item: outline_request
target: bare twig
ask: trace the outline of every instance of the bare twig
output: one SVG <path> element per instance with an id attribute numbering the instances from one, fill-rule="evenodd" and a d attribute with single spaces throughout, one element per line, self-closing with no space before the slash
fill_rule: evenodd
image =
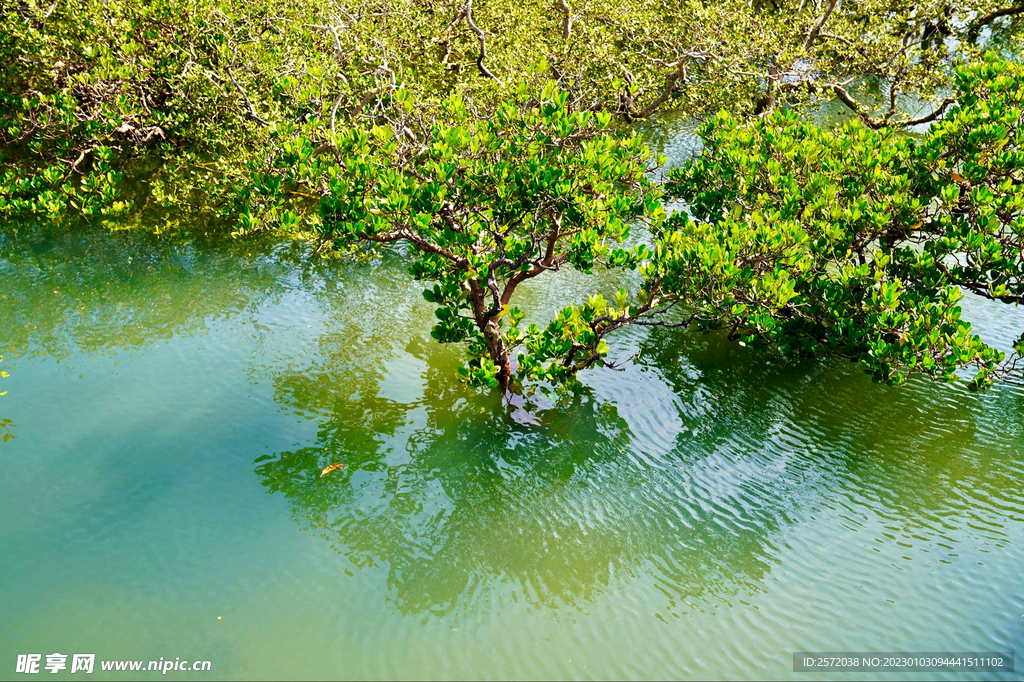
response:
<path id="1" fill-rule="evenodd" d="M 269 126 L 269 122 L 260 117 L 251 101 L 245 91 L 234 77 L 232 69 L 234 65 L 237 54 L 237 48 L 233 53 L 232 62 L 231 66 L 226 69 L 228 77 L 243 99 L 248 111 L 249 116 L 254 120 L 264 126 Z"/>
<path id="2" fill-rule="evenodd" d="M 808 32 L 802 45 L 802 49 L 806 51 L 814 43 L 822 29 L 829 19 L 839 1 L 837 0 L 830 0 L 830 1 L 820 19 Z"/>
<path id="3" fill-rule="evenodd" d="M 488 69 L 484 63 L 487 55 L 486 50 L 486 35 L 473 21 L 471 14 L 472 8 L 472 0 L 467 0 L 464 15 L 469 26 L 476 33 L 479 42 L 480 48 L 476 64 L 481 75 L 487 78 L 498 80 L 494 74 Z"/>

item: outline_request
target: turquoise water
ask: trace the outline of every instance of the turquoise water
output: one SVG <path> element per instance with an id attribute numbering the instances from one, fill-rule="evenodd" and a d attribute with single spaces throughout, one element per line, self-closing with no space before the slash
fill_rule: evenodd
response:
<path id="1" fill-rule="evenodd" d="M 44 228 L 8 228 L 0 234 L 0 367 L 10 373 L 0 413 L 17 423 L 0 454 L 0 678 L 13 678 L 18 653 L 95 653 L 99 659 L 205 659 L 213 664 L 205 679 L 348 678 L 791 678 L 793 651 L 995 651 L 1024 649 L 1024 388 L 1006 385 L 982 394 L 917 381 L 900 390 L 873 385 L 856 365 L 835 361 L 789 362 L 749 352 L 720 338 L 661 329 L 628 331 L 613 341 L 613 356 L 638 356 L 623 372 L 592 371 L 583 390 L 523 411 L 456 382 L 457 351 L 429 339 L 432 313 L 398 251 L 360 262 L 310 260 L 303 244 Z M 1024 325 L 1022 310 L 974 303 L 967 312 L 987 334 L 1008 345 Z M 592 283 L 562 275 L 525 293 L 530 309 L 545 315 L 568 296 L 579 299 Z M 321 468 L 337 461 L 346 467 L 321 478 Z M 993 678 L 979 673 L 948 675 L 950 679 Z"/>

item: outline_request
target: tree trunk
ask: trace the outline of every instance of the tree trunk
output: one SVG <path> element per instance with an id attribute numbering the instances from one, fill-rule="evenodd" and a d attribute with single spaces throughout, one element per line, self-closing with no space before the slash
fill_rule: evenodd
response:
<path id="1" fill-rule="evenodd" d="M 500 328 L 496 320 L 492 319 L 484 324 L 482 330 L 491 359 L 498 368 L 498 381 L 503 390 L 509 390 L 511 385 L 512 371 L 507 348 L 501 336 Z"/>
<path id="2" fill-rule="evenodd" d="M 489 310 L 486 300 L 485 290 L 475 278 L 468 281 L 469 298 L 473 311 L 475 320 L 484 338 L 490 358 L 498 368 L 497 378 L 502 389 L 507 391 L 511 388 L 512 371 L 507 348 L 501 334 L 501 330 L 498 322 L 493 316 L 488 318 L 487 314 Z"/>

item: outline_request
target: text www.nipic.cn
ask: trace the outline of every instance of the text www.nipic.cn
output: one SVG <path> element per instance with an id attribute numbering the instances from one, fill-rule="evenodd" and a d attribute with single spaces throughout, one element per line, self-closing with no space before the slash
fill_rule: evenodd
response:
<path id="1" fill-rule="evenodd" d="M 32 674 L 42 672 L 56 673 L 67 670 L 71 673 L 94 673 L 96 661 L 96 654 L 69 654 L 54 653 L 45 655 L 45 662 L 43 654 L 18 654 L 15 669 L 15 673 Z M 99 660 L 99 670 L 110 672 L 159 672 L 163 674 L 170 672 L 203 672 L 211 670 L 211 661 L 197 661 L 182 660 L 179 656 L 172 660 L 162 658 L 158 660 L 143 661 L 135 660 Z M 69 668 L 68 658 L 71 659 Z"/>

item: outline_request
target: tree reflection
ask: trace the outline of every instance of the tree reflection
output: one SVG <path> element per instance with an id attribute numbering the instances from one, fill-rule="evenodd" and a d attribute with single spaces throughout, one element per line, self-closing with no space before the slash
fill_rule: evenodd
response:
<path id="1" fill-rule="evenodd" d="M 3 352 L 13 360 L 26 355 L 43 355 L 62 360 L 76 353 L 111 353 L 179 335 L 193 333 L 215 320 L 256 309 L 260 304 L 282 292 L 282 275 L 288 271 L 287 259 L 279 258 L 286 247 L 269 240 L 236 241 L 197 233 L 190 237 L 157 235 L 141 231 L 114 232 L 97 226 L 7 225 L 0 229 L 0 278 L 6 283 L 0 289 L 0 319 L 4 320 Z"/>
<path id="2" fill-rule="evenodd" d="M 958 546 L 1006 543 L 1005 521 L 1024 521 L 1019 481 L 1024 472 L 1024 407 L 1019 391 L 1004 386 L 977 397 L 956 388 L 918 383 L 897 391 L 872 384 L 853 366 L 817 360 L 795 364 L 747 352 L 718 338 L 661 329 L 632 330 L 616 341 L 616 353 L 640 353 L 626 373 L 589 373 L 588 387 L 531 407 L 531 420 L 493 396 L 454 382 L 458 353 L 427 338 L 432 312 L 396 254 L 358 263 L 308 260 L 303 246 L 256 242 L 164 241 L 153 235 L 57 232 L 0 233 L 0 275 L 16 285 L 0 290 L 5 352 L 49 354 L 58 358 L 123 349 L 202 330 L 224 316 L 240 315 L 259 327 L 261 342 L 252 361 L 253 380 L 271 377 L 275 400 L 284 411 L 317 423 L 315 442 L 257 459 L 256 472 L 266 489 L 285 495 L 299 526 L 321 536 L 357 567 L 382 567 L 396 607 L 405 613 L 467 613 L 518 600 L 539 608 L 585 607 L 611 590 L 660 590 L 672 613 L 717 607 L 727 600 L 764 589 L 791 527 L 840 508 L 845 522 L 871 528 L 880 541 L 927 546 L 939 561 Z M 529 300 L 542 314 L 565 294 L 536 289 Z M 319 306 L 316 330 L 307 332 L 308 305 Z M 321 469 L 337 461 L 347 466 L 321 479 Z"/>
<path id="3" fill-rule="evenodd" d="M 798 365 L 744 353 L 716 338 L 656 330 L 635 336 L 643 359 L 623 377 L 603 378 L 535 413 L 537 424 L 522 424 L 496 396 L 479 394 L 452 381 L 456 356 L 409 331 L 416 310 L 355 315 L 367 301 L 337 293 L 329 299 L 335 315 L 315 357 L 274 372 L 276 399 L 283 408 L 318 421 L 316 444 L 259 458 L 255 471 L 268 489 L 286 495 L 299 526 L 325 539 L 357 567 L 383 567 L 394 603 L 404 613 L 494 612 L 504 602 L 524 600 L 537 608 L 585 607 L 602 592 L 637 585 L 661 590 L 671 613 L 714 608 L 737 595 L 764 590 L 786 528 L 840 505 L 852 519 L 880 518 L 884 539 L 932 545 L 1005 540 L 991 521 L 1021 501 L 1012 481 L 1021 464 L 1013 453 L 993 460 L 989 445 L 1008 429 L 1017 444 L 1024 442 L 1024 414 L 1009 393 L 991 394 L 964 408 L 965 395 L 943 386 L 917 385 L 898 391 L 871 384 L 856 368 L 818 361 Z M 1012 424 L 993 419 L 985 405 L 1010 399 L 1016 406 Z M 948 495 L 949 486 L 970 490 L 972 509 Z M 347 466 L 321 479 L 321 468 L 340 460 Z M 991 528 L 987 537 L 965 532 L 968 523 Z"/>
<path id="4" fill-rule="evenodd" d="M 864 517 L 878 514 L 892 538 L 915 543 L 938 543 L 947 548 L 963 542 L 1005 542 L 1003 523 L 1024 520 L 1024 501 L 1015 482 L 1024 471 L 1024 393 L 1010 385 L 998 386 L 988 392 L 974 393 L 959 385 L 942 385 L 919 379 L 898 390 L 872 383 L 856 363 L 815 359 L 796 364 L 767 354 L 745 351 L 712 335 L 678 335 L 658 329 L 645 340 L 645 360 L 679 398 L 690 422 L 704 431 L 703 440 L 729 444 L 730 457 L 788 468 L 789 474 L 780 479 L 804 487 L 806 493 L 791 500 L 814 508 L 840 501 Z M 987 529 L 987 534 L 968 533 L 968 526 Z M 676 452 L 695 452 L 680 442 Z"/>
<path id="5" fill-rule="evenodd" d="M 568 393 L 536 415 L 541 425 L 520 424 L 497 396 L 481 395 L 452 381 L 455 357 L 418 338 L 402 347 L 394 322 L 353 318 L 344 303 L 335 302 L 339 330 L 320 339 L 321 355 L 308 364 L 274 374 L 277 401 L 291 411 L 318 419 L 316 444 L 259 458 L 255 470 L 268 490 L 285 494 L 301 527 L 327 539 L 356 566 L 386 567 L 388 586 L 398 608 L 404 613 L 470 611 L 485 601 L 523 600 L 542 607 L 583 606 L 614 583 L 656 573 L 654 585 L 673 600 L 714 606 L 716 599 L 746 586 L 754 589 L 773 562 L 771 537 L 785 521 L 784 500 L 748 524 L 721 516 L 706 491 L 696 490 L 672 461 L 652 468 L 633 456 L 635 433 L 614 404 L 590 389 Z M 340 460 L 347 466 L 321 479 L 321 469 Z"/>

